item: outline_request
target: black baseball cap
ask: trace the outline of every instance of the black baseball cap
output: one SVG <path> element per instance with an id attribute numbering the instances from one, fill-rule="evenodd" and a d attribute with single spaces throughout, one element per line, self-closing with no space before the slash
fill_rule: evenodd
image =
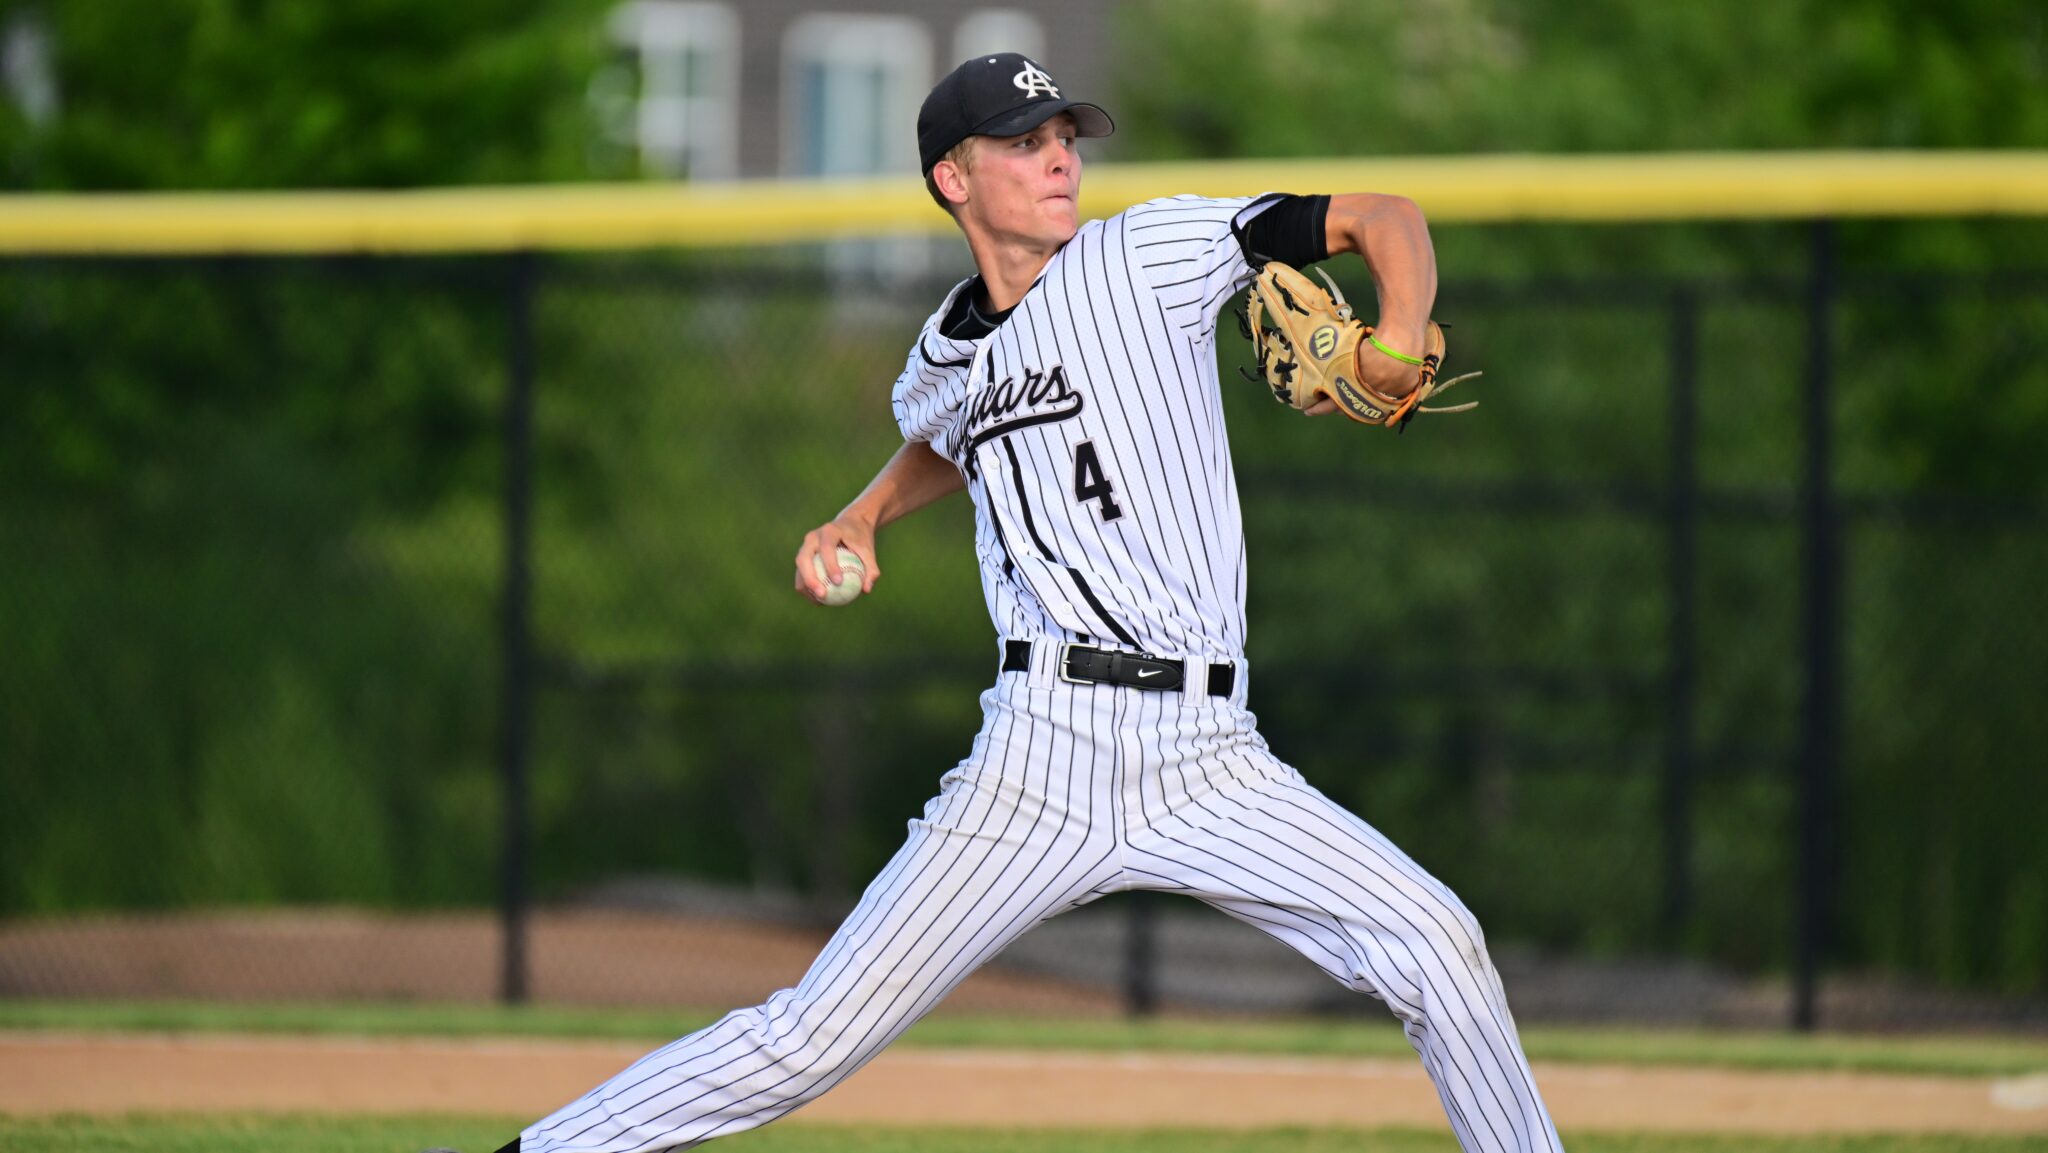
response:
<path id="1" fill-rule="evenodd" d="M 918 121 L 918 141 L 923 174 L 927 174 L 957 144 L 972 135 L 1013 136 L 1025 134 L 1060 112 L 1072 113 L 1078 137 L 1108 137 L 1115 129 L 1109 115 L 1096 105 L 1065 99 L 1051 77 L 1029 59 L 1015 52 L 974 57 L 958 66 L 933 88 L 921 106 Z"/>

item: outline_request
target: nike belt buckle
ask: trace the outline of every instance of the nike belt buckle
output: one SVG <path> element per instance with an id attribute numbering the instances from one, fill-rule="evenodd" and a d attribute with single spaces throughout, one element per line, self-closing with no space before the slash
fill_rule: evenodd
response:
<path id="1" fill-rule="evenodd" d="M 1072 655 L 1075 649 L 1084 649 L 1091 653 L 1100 653 L 1102 650 L 1089 646 L 1068 642 L 1059 645 L 1056 651 L 1056 671 L 1059 679 L 1064 682 L 1079 685 L 1092 685 L 1102 683 L 1099 679 L 1072 674 Z"/>

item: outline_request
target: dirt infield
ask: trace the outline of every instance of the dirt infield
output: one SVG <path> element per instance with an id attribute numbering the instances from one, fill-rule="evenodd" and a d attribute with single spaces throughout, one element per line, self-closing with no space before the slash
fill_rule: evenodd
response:
<path id="1" fill-rule="evenodd" d="M 531 1118 L 565 1102 L 642 1054 L 641 1045 L 590 1042 L 398 1040 L 0 1033 L 0 1113 L 19 1115 L 139 1111 L 381 1113 L 469 1113 Z M 1444 1118 L 1418 1062 L 1160 1054 L 1058 1053 L 900 1048 L 891 1050 L 796 1117 L 810 1123 L 1032 1127 L 1441 1126 Z M 1561 1129 L 1795 1134 L 1859 1132 L 2048 1133 L 2048 1076 L 2002 1080 L 1877 1074 L 1793 1073 L 1549 1064 L 1538 1073 Z"/>
<path id="2" fill-rule="evenodd" d="M 491 1002 L 498 994 L 500 937 L 497 922 L 489 913 L 399 914 L 323 910 L 142 914 L 0 923 L 0 996 L 17 998 L 299 1001 Z M 759 1003 L 773 991 L 796 984 L 828 937 L 828 932 L 739 920 L 609 911 L 541 911 L 530 918 L 530 991 L 534 1000 L 551 1004 L 722 1007 Z M 1116 993 L 989 966 L 974 974 L 941 1005 L 939 1012 L 1108 1016 L 1122 1011 Z"/>
<path id="3" fill-rule="evenodd" d="M 570 1099 L 642 1054 L 641 1043 L 206 1036 L 138 1036 L 0 1032 L 0 1113 L 287 1111 L 376 1114 L 426 1112 L 533 1117 Z M 796 1117 L 808 1123 L 1033 1127 L 1442 1126 L 1441 1108 L 1417 1061 L 1160 1054 L 1056 1053 L 896 1048 Z M 392 915 L 326 911 L 179 915 L 0 924 L 0 996 L 86 998 L 487 1002 L 496 991 L 498 934 L 487 914 Z M 1748 1133 L 1891 1132 L 2048 1132 L 2048 1075 L 2011 1079 L 1546 1064 L 1538 1072 L 1562 1129 Z M 611 912 L 542 912 L 531 927 L 534 995 L 552 1004 L 747 1005 L 801 977 L 824 933 L 741 921 Z M 940 1011 L 1091 1018 L 1116 1014 L 1116 998 L 1092 987 L 990 968 L 975 974 Z"/>

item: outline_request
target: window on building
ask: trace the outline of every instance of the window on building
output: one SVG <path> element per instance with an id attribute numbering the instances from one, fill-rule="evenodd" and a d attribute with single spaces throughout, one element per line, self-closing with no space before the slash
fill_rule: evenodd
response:
<path id="1" fill-rule="evenodd" d="M 812 14 L 793 21 L 786 36 L 784 58 L 784 171 L 790 175 L 829 176 L 917 172 L 918 162 L 914 128 L 918 109 L 933 80 L 931 39 L 922 22 L 905 16 Z"/>
<path id="2" fill-rule="evenodd" d="M 43 22 L 33 10 L 10 14 L 0 26 L 0 82 L 8 99 L 30 125 L 45 125 L 57 115 L 58 93 L 51 61 L 50 38 Z"/>
<path id="3" fill-rule="evenodd" d="M 956 63 L 976 56 L 1004 52 L 1016 52 L 1036 60 L 1041 59 L 1045 41 L 1042 24 L 1035 15 L 1016 9 L 997 8 L 974 11 L 963 18 L 955 32 L 952 59 Z"/>
<path id="4" fill-rule="evenodd" d="M 615 59 L 593 79 L 590 99 L 602 133 L 609 142 L 633 149 L 644 172 L 709 181 L 737 177 L 738 21 L 730 5 L 692 0 L 635 0 L 614 10 L 609 24 Z"/>

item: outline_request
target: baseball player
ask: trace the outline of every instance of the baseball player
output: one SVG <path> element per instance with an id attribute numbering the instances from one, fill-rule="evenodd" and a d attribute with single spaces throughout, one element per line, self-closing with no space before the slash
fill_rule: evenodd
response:
<path id="1" fill-rule="evenodd" d="M 963 232 L 979 272 L 952 290 L 918 333 L 892 397 L 905 443 L 840 515 L 806 535 L 795 557 L 796 590 L 822 602 L 841 579 L 840 548 L 856 556 L 862 592 L 878 582 L 877 530 L 961 488 L 972 497 L 984 594 L 999 637 L 999 670 L 974 742 L 800 983 L 653 1052 L 523 1132 L 506 1150 L 527 1153 L 652 1153 L 750 1129 L 802 1107 L 863 1066 L 978 967 L 1039 922 L 1112 893 L 1136 889 L 1186 893 L 1281 939 L 1347 986 L 1384 1001 L 1403 1024 L 1466 1151 L 1560 1151 L 1476 919 L 1449 890 L 1375 830 L 1319 792 L 1270 752 L 1246 706 L 1245 541 L 1220 400 L 1214 339 L 1221 305 L 1249 283 L 1280 327 L 1251 324 L 1274 393 L 1300 409 L 1398 426 L 1433 387 L 1442 338 L 1428 320 L 1436 288 L 1431 238 L 1413 203 L 1387 195 L 1169 197 L 1082 225 L 1076 207 L 1082 164 L 1075 141 L 1113 131 L 1102 108 L 1068 99 L 1042 67 L 1018 54 L 969 59 L 931 90 L 918 119 L 927 189 Z M 1368 330 L 1291 268 L 1345 252 L 1365 258 L 1379 295 L 1379 324 Z M 1321 384 L 1310 378 L 1334 348 L 1345 366 Z"/>

